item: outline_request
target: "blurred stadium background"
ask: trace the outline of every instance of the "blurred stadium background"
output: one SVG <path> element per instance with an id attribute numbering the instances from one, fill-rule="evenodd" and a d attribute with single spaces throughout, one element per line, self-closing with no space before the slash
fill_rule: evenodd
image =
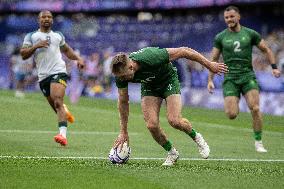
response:
<path id="1" fill-rule="evenodd" d="M 54 23 L 53 30 L 59 30 L 64 34 L 68 43 L 86 59 L 86 70 L 82 73 L 78 73 L 73 63 L 67 60 L 68 71 L 70 76 L 67 92 L 72 102 L 76 103 L 81 95 L 97 98 L 109 98 L 114 100 L 117 96 L 115 86 L 109 68 L 111 57 L 117 52 L 132 52 L 146 46 L 175 47 L 188 46 L 201 52 L 209 58 L 215 35 L 226 27 L 223 20 L 223 8 L 232 4 L 239 6 L 242 16 L 241 24 L 254 29 L 260 33 L 272 49 L 277 58 L 277 64 L 283 75 L 278 79 L 274 78 L 271 73 L 271 68 L 263 55 L 256 48 L 253 53 L 253 63 L 261 89 L 261 110 L 265 113 L 284 116 L 284 0 L 278 0 L 103 0 L 0 0 L 0 88 L 16 90 L 15 77 L 17 72 L 25 72 L 25 91 L 38 91 L 38 87 L 36 73 L 32 60 L 23 62 L 19 56 L 19 51 L 25 34 L 38 29 L 37 15 L 40 10 L 46 9 L 52 11 L 54 15 Z M 213 95 L 209 95 L 206 88 L 208 72 L 198 64 L 191 62 L 189 67 L 183 59 L 174 63 L 179 71 L 179 75 L 182 85 L 182 95 L 184 104 L 194 106 L 223 109 L 223 100 L 221 88 L 222 76 L 215 76 L 215 82 L 217 89 Z M 131 85 L 130 96 L 132 101 L 140 101 L 139 85 Z M 240 104 L 241 111 L 248 111 L 243 99 Z"/>

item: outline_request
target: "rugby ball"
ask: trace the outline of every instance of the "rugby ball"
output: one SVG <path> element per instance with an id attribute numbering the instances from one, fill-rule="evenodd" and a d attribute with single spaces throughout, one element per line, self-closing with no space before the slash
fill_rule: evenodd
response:
<path id="1" fill-rule="evenodd" d="M 112 148 L 109 153 L 109 160 L 114 164 L 123 164 L 127 162 L 129 158 L 131 153 L 131 148 L 127 145 L 126 141 L 122 146 L 121 150 L 118 148 Z"/>

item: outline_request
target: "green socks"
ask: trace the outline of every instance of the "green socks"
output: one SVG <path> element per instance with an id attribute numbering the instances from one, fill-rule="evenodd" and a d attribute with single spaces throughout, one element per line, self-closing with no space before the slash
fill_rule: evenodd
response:
<path id="1" fill-rule="evenodd" d="M 162 146 L 166 151 L 170 151 L 172 148 L 172 144 L 169 140 L 163 145 Z"/>
<path id="2" fill-rule="evenodd" d="M 186 133 L 193 139 L 195 139 L 196 133 L 196 132 L 192 127 L 192 131 L 190 133 Z"/>
<path id="3" fill-rule="evenodd" d="M 254 131 L 254 137 L 256 141 L 260 141 L 262 138 L 262 131 Z"/>
<path id="4" fill-rule="evenodd" d="M 163 145 L 162 146 L 166 151 L 170 151 L 171 150 L 173 146 L 171 142 L 169 140 Z M 193 139 L 195 139 L 197 133 L 196 132 L 193 128 L 192 130 L 190 133 L 186 133 Z"/>

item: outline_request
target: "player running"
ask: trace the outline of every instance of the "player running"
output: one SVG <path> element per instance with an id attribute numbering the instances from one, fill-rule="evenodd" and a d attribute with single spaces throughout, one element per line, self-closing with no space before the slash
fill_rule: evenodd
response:
<path id="1" fill-rule="evenodd" d="M 224 108 L 227 115 L 230 119 L 235 119 L 239 112 L 239 107 L 240 93 L 244 96 L 251 113 L 253 120 L 253 127 L 255 142 L 255 148 L 257 152 L 267 152 L 262 143 L 262 117 L 259 108 L 259 88 L 252 65 L 252 50 L 253 46 L 257 46 L 267 57 L 272 67 L 272 74 L 276 77 L 280 77 L 280 73 L 275 62 L 275 58 L 272 52 L 261 38 L 260 34 L 253 30 L 240 25 L 240 16 L 239 9 L 234 6 L 230 6 L 225 9 L 224 14 L 225 23 L 227 24 L 228 28 L 216 35 L 214 45 L 212 52 L 212 61 L 218 61 L 221 53 L 225 63 L 228 67 L 230 71 L 225 77 L 223 84 Z M 208 79 L 208 84 L 207 88 L 211 94 L 214 88 L 213 77 L 215 73 L 210 73 Z"/>
<path id="2" fill-rule="evenodd" d="M 63 146 L 67 146 L 67 120 L 72 123 L 74 122 L 74 118 L 72 114 L 68 111 L 67 106 L 63 104 L 63 97 L 64 99 L 67 77 L 66 66 L 64 61 L 63 61 L 61 52 L 63 52 L 68 58 L 72 60 L 76 60 L 79 69 L 83 69 L 84 65 L 83 59 L 75 53 L 71 47 L 65 42 L 65 39 L 61 32 L 53 31 L 51 29 L 53 22 L 53 17 L 51 12 L 46 10 L 39 13 L 39 26 L 40 28 L 36 31 L 27 34 L 24 39 L 23 45 L 20 52 L 23 59 L 27 59 L 33 55 L 35 60 L 38 74 L 40 88 L 42 92 L 47 99 L 50 105 L 56 113 L 58 117 L 58 121 L 59 133 L 54 138 L 55 141 Z"/>

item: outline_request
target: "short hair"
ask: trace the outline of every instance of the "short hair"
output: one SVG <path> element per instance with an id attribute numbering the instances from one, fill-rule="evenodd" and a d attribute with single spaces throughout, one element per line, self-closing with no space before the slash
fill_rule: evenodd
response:
<path id="1" fill-rule="evenodd" d="M 225 11 L 229 11 L 233 10 L 240 14 L 239 8 L 235 6 L 228 6 L 225 10 Z"/>
<path id="2" fill-rule="evenodd" d="M 52 11 L 47 10 L 43 10 L 38 14 L 38 18 L 40 18 L 42 13 L 47 12 L 48 12 L 53 16 L 51 12 Z"/>
<path id="3" fill-rule="evenodd" d="M 113 74 L 118 74 L 124 72 L 126 68 L 127 64 L 127 62 L 128 58 L 126 54 L 122 53 L 118 53 L 118 54 L 114 56 L 111 63 L 110 68 Z"/>

